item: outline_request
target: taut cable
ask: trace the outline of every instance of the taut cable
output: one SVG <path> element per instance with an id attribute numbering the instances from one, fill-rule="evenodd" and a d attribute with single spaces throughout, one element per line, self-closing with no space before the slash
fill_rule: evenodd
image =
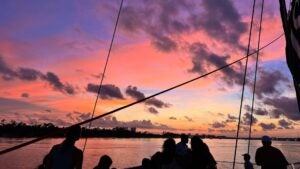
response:
<path id="1" fill-rule="evenodd" d="M 242 89 L 241 99 L 240 103 L 239 114 L 238 122 L 236 136 L 235 148 L 234 155 L 233 165 L 233 169 L 235 168 L 236 157 L 238 142 L 240 126 L 241 120 L 242 108 L 243 104 L 244 92 L 245 88 L 246 80 L 248 65 L 248 58 L 247 56 L 246 60 L 244 72 L 243 84 Z M 254 0 L 252 10 L 251 22 L 250 26 L 248 42 L 247 54 L 245 55 L 249 55 L 250 49 L 251 39 L 252 33 L 253 21 L 255 9 L 256 0 Z"/>

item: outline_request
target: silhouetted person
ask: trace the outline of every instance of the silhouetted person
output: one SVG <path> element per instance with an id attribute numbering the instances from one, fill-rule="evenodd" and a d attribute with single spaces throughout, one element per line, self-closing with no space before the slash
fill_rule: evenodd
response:
<path id="1" fill-rule="evenodd" d="M 163 144 L 162 159 L 162 164 L 170 164 L 173 160 L 175 156 L 176 148 L 176 144 L 174 139 L 173 138 L 169 138 L 165 140 Z"/>
<path id="2" fill-rule="evenodd" d="M 45 166 L 49 157 L 49 154 L 47 154 L 43 159 L 42 165 L 41 163 L 37 168 L 38 169 L 44 169 L 47 167 Z"/>
<path id="3" fill-rule="evenodd" d="M 187 144 L 189 140 L 188 136 L 185 134 L 181 134 L 180 136 L 181 140 L 180 142 L 176 144 L 176 158 L 175 156 L 176 161 L 180 167 L 184 169 L 187 168 L 188 168 L 188 162 L 189 154 L 191 150 L 188 148 Z"/>
<path id="4" fill-rule="evenodd" d="M 244 168 L 247 169 L 254 169 L 253 166 L 253 165 L 250 160 L 250 158 L 251 158 L 249 154 L 243 154 L 244 158 Z"/>
<path id="5" fill-rule="evenodd" d="M 160 152 L 156 152 L 151 158 L 151 165 L 152 169 L 161 169 L 162 161 L 162 153 Z"/>
<path id="6" fill-rule="evenodd" d="M 192 148 L 191 154 L 191 158 L 190 167 L 188 168 L 195 169 L 215 169 L 217 168 L 216 165 L 217 164 L 214 158 L 210 152 L 208 146 L 197 136 L 193 136 L 191 139 L 191 150 Z"/>
<path id="7" fill-rule="evenodd" d="M 112 164 L 112 159 L 107 155 L 103 155 L 100 159 L 98 164 L 95 168 L 94 166 L 94 169 L 109 169 Z"/>
<path id="8" fill-rule="evenodd" d="M 142 167 L 140 168 L 145 169 L 152 169 L 151 164 L 151 160 L 147 158 L 144 158 L 142 161 Z"/>
<path id="9" fill-rule="evenodd" d="M 177 161 L 175 157 L 176 151 L 176 144 L 174 139 L 173 138 L 169 138 L 164 142 L 163 146 L 162 157 L 162 169 L 181 169 L 181 167 L 179 166 Z"/>
<path id="10" fill-rule="evenodd" d="M 176 148 L 176 144 L 174 139 L 173 138 L 169 138 L 164 141 L 162 149 L 162 152 L 158 152 L 154 154 L 151 158 L 151 162 L 152 166 L 153 169 L 175 169 L 179 168 L 179 167 L 175 159 Z"/>
<path id="11" fill-rule="evenodd" d="M 181 156 L 187 155 L 187 154 L 189 150 L 188 145 L 187 147 L 188 140 L 188 136 L 185 134 L 181 134 L 180 136 L 181 140 L 180 142 L 176 144 L 176 154 L 180 155 Z"/>
<path id="12" fill-rule="evenodd" d="M 288 164 L 289 164 L 288 162 L 281 151 L 280 150 L 276 148 L 271 146 L 272 142 L 270 137 L 268 136 L 263 136 L 262 138 L 262 142 L 263 146 L 257 149 L 255 157 L 256 164 L 261 166 L 261 169 L 286 169 Z"/>
<path id="13" fill-rule="evenodd" d="M 46 169 L 82 169 L 83 152 L 75 146 L 75 142 L 80 139 L 81 130 L 80 126 L 72 126 L 67 132 L 65 140 L 60 144 L 56 145 L 53 146 L 50 152 L 46 157 L 45 161 L 45 165 L 44 163 Z"/>

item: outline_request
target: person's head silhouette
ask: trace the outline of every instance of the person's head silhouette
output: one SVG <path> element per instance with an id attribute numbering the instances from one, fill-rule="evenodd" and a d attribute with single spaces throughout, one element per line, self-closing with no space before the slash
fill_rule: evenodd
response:
<path id="1" fill-rule="evenodd" d="M 182 142 L 186 144 L 188 143 L 188 136 L 186 134 L 182 134 L 180 135 L 181 141 Z"/>
<path id="2" fill-rule="evenodd" d="M 97 167 L 94 168 L 98 169 L 109 169 L 112 163 L 112 159 L 107 155 L 103 155 L 100 159 Z"/>
<path id="3" fill-rule="evenodd" d="M 142 161 L 142 169 L 150 169 L 151 167 L 151 160 L 147 158 L 144 158 Z"/>
<path id="4" fill-rule="evenodd" d="M 244 161 L 250 161 L 250 157 L 251 158 L 249 154 L 246 153 L 246 154 L 241 155 L 244 157 Z"/>
<path id="5" fill-rule="evenodd" d="M 271 146 L 272 142 L 271 138 L 270 137 L 265 135 L 265 136 L 262 137 L 262 142 L 263 146 Z"/>
<path id="6" fill-rule="evenodd" d="M 81 135 L 81 127 L 78 125 L 74 126 L 73 126 L 68 129 L 66 135 L 66 140 L 75 141 L 79 140 L 79 139 Z"/>
<path id="7" fill-rule="evenodd" d="M 54 145 L 47 156 L 44 163 L 47 169 L 48 168 L 82 168 L 83 152 L 75 146 L 75 142 L 80 139 L 81 132 L 81 128 L 79 125 L 75 125 L 65 129 L 66 133 L 66 137 L 64 141 L 60 144 Z"/>
<path id="8" fill-rule="evenodd" d="M 176 144 L 174 139 L 173 138 L 169 138 L 165 140 L 163 144 L 163 152 L 170 153 L 172 154 L 175 153 L 176 148 Z"/>
<path id="9" fill-rule="evenodd" d="M 197 136 L 193 136 L 191 139 L 191 147 L 192 151 L 201 151 L 203 144 L 204 144 L 201 138 Z"/>

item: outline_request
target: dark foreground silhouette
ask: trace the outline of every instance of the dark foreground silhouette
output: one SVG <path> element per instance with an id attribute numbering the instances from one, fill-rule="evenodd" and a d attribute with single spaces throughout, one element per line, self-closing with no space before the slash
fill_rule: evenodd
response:
<path id="1" fill-rule="evenodd" d="M 112 159 L 107 155 L 103 155 L 100 159 L 98 165 L 93 168 L 95 169 L 109 169 L 112 164 Z"/>
<path id="2" fill-rule="evenodd" d="M 190 141 L 191 149 L 189 149 L 187 145 L 188 141 L 188 136 L 184 135 L 181 135 L 181 141 L 177 145 L 173 138 L 169 138 L 165 140 L 162 146 L 162 151 L 159 151 L 152 155 L 150 159 L 146 158 L 142 159 L 142 165 L 138 167 L 133 167 L 129 169 L 217 169 L 217 163 L 210 151 L 208 145 L 198 136 L 193 136 Z M 81 127 L 76 126 L 71 128 L 67 133 L 66 138 L 61 144 L 54 145 L 49 153 L 45 157 L 42 165 L 39 166 L 39 169 L 82 169 L 83 152 L 75 146 L 75 142 L 80 138 Z M 257 165 L 261 166 L 261 169 L 286 169 L 289 164 L 282 152 L 278 149 L 271 146 L 271 138 L 267 136 L 262 136 L 262 142 L 263 146 L 257 149 L 255 159 Z M 109 169 L 113 162 L 113 160 L 107 155 L 103 155 L 94 169 Z M 250 154 L 243 154 L 245 162 L 244 165 L 245 169 L 253 169 L 253 165 L 250 161 Z"/>
<path id="3" fill-rule="evenodd" d="M 38 168 L 43 169 L 41 168 L 48 169 L 82 169 L 83 154 L 82 150 L 78 149 L 75 145 L 75 142 L 80 138 L 81 130 L 80 126 L 75 126 L 70 128 L 67 132 L 65 140 L 60 144 L 54 145 L 49 153 L 45 157 L 43 161 L 43 164 Z"/>
<path id="4" fill-rule="evenodd" d="M 250 160 L 251 158 L 251 156 L 247 153 L 248 154 L 243 154 L 244 158 L 244 168 L 247 169 L 254 169 L 253 166 L 253 165 Z"/>
<path id="5" fill-rule="evenodd" d="M 263 136 L 262 138 L 262 142 L 263 146 L 257 149 L 255 157 L 256 164 L 262 167 L 260 168 L 262 169 L 286 169 L 289 164 L 282 152 L 278 149 L 272 146 L 271 147 L 272 142 L 270 137 L 268 136 Z"/>
<path id="6" fill-rule="evenodd" d="M 213 156 L 210 152 L 208 146 L 202 141 L 200 137 L 196 136 L 192 137 L 191 142 L 191 149 L 187 148 L 186 143 L 188 143 L 188 137 L 183 136 L 182 134 L 181 141 L 176 145 L 174 138 L 166 139 L 163 144 L 162 152 L 157 152 L 153 155 L 152 155 L 151 159 L 144 158 L 142 162 L 142 166 L 138 167 L 130 168 L 133 169 L 217 169 L 217 164 Z M 181 151 L 179 147 L 182 147 Z"/>
<path id="7" fill-rule="evenodd" d="M 191 158 L 191 161 L 189 165 L 192 165 L 188 168 L 195 169 L 217 169 L 217 164 L 212 154 L 210 153 L 209 148 L 206 143 L 203 142 L 199 137 L 195 136 L 191 138 L 191 147 L 192 151 L 190 155 L 191 155 L 190 160 Z"/>

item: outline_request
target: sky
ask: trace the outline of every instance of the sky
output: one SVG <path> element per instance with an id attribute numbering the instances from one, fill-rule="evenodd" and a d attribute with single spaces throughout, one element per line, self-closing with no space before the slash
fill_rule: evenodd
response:
<path id="1" fill-rule="evenodd" d="M 0 116 L 8 122 L 13 120 L 30 124 L 52 123 L 59 126 L 67 126 L 90 118 L 101 78 L 104 77 L 99 100 L 96 107 L 95 115 L 102 114 L 201 75 L 245 56 L 247 50 L 250 26 L 252 1 L 214 0 L 124 0 L 106 72 L 102 75 L 121 1 L 120 0 L 86 1 L 73 0 L 57 1 L 40 1 L 36 0 L 22 1 L 2 0 L 0 8 Z M 93 122 L 93 127 L 136 127 L 141 131 L 210 134 L 232 136 L 236 134 L 240 106 L 245 63 L 245 59 L 228 68 L 149 100 Z M 266 134 L 277 137 L 300 137 L 300 115 L 298 111 L 291 76 L 286 64 L 284 36 L 281 38 L 260 52 L 255 95 L 253 123 L 253 136 L 260 136 Z M 279 3 L 272 0 L 265 0 L 261 36 L 261 46 L 265 45 L 283 33 L 279 11 Z M 252 94 L 253 90 L 256 55 L 252 55 L 249 59 L 241 119 L 241 135 L 246 136 L 249 130 Z M 258 0 L 256 5 L 250 47 L 252 53 L 257 47 L 260 14 L 262 1 Z"/>

